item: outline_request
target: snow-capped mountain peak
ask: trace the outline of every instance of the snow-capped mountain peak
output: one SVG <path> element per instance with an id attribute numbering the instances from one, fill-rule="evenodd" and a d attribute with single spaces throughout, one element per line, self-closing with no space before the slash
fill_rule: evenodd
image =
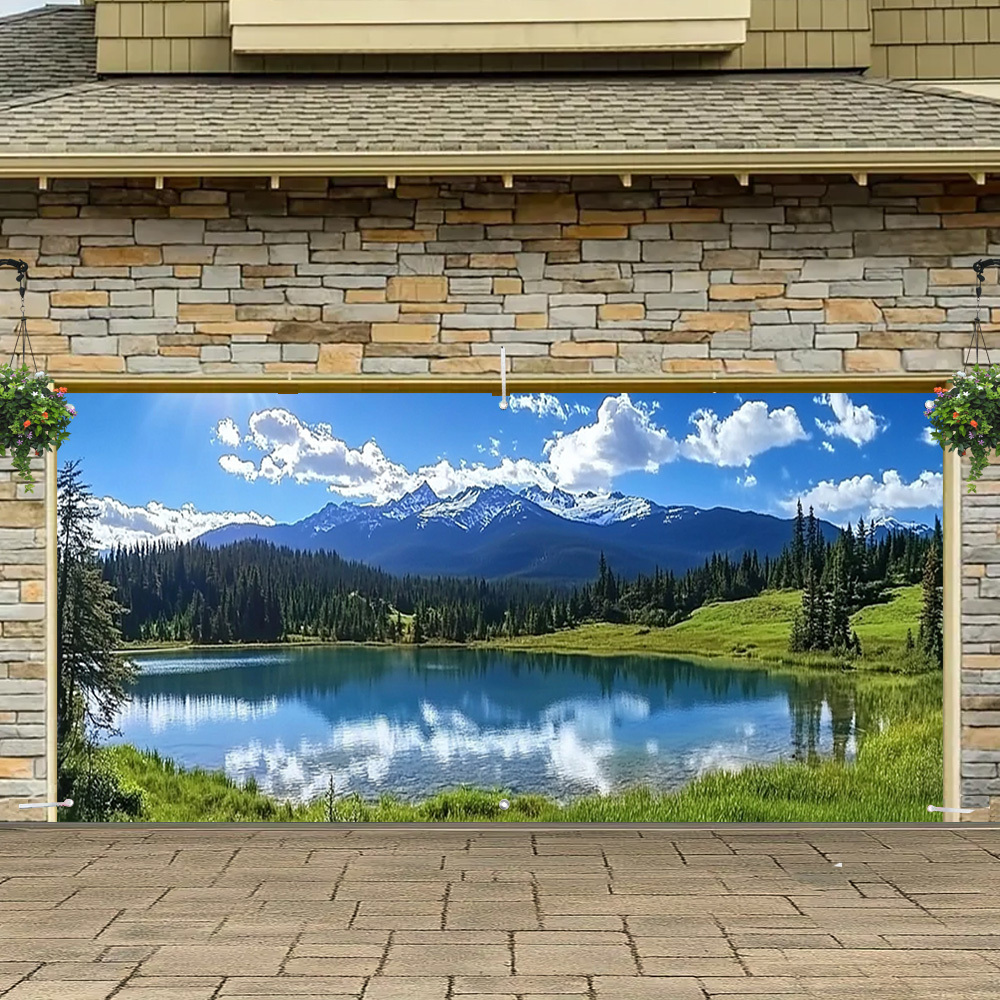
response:
<path id="1" fill-rule="evenodd" d="M 925 537 L 930 537 L 934 530 L 932 526 L 917 522 L 903 522 L 892 516 L 882 516 L 872 520 L 871 524 L 877 531 L 881 529 L 890 533 L 910 533 Z"/>
<path id="2" fill-rule="evenodd" d="M 630 497 L 618 492 L 600 494 L 593 491 L 572 495 L 557 489 L 547 492 L 534 485 L 521 490 L 521 495 L 549 512 L 570 520 L 601 525 L 608 525 L 650 516 L 657 507 L 649 501 L 636 497 Z"/>
<path id="3" fill-rule="evenodd" d="M 431 505 L 437 503 L 440 499 L 425 480 L 420 486 L 396 500 L 380 505 L 369 505 L 374 509 L 378 510 L 381 516 L 399 520 L 420 512 Z"/>
<path id="4" fill-rule="evenodd" d="M 486 488 L 473 486 L 466 489 L 454 497 L 436 501 L 419 512 L 419 516 L 423 521 L 436 520 L 446 520 L 465 530 L 482 530 L 499 518 L 521 515 L 529 512 L 531 504 L 505 487 L 495 486 Z"/>
<path id="5" fill-rule="evenodd" d="M 364 508 L 349 503 L 337 504 L 332 502 L 327 504 L 314 514 L 305 519 L 303 523 L 314 533 L 324 533 L 357 520 L 364 516 Z"/>
<path id="6" fill-rule="evenodd" d="M 576 500 L 572 495 L 554 487 L 549 492 L 536 485 L 530 485 L 520 490 L 520 495 L 543 508 L 555 512 L 561 512 L 575 506 Z"/>

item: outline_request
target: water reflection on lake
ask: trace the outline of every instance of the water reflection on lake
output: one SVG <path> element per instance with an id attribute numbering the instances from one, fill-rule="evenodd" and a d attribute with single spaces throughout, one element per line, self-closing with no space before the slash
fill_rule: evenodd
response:
<path id="1" fill-rule="evenodd" d="M 607 793 L 638 782 L 669 791 L 710 770 L 819 755 L 850 761 L 867 733 L 926 698 L 940 706 L 941 679 L 903 690 L 837 672 L 805 676 L 652 657 L 613 658 L 458 649 L 385 649 L 344 646 L 252 651 L 227 650 L 137 655 L 143 672 L 116 723 L 122 734 L 111 740 L 157 750 L 183 766 L 225 771 L 238 781 L 253 775 L 264 792 L 301 801 L 326 793 L 331 775 L 338 793 L 358 792 L 367 799 L 388 792 L 412 802 L 461 783 L 543 794 L 564 801 L 580 794 Z"/>

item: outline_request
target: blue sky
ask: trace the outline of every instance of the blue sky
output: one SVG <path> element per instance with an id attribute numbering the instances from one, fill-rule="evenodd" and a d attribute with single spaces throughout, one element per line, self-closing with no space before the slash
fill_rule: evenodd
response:
<path id="1" fill-rule="evenodd" d="M 84 480 L 105 503 L 101 519 L 119 531 L 181 535 L 253 513 L 279 521 L 296 521 L 332 501 L 379 502 L 402 494 L 425 479 L 444 497 L 472 485 L 555 486 L 571 492 L 616 490 L 666 504 L 733 507 L 787 515 L 798 496 L 835 524 L 880 513 L 930 524 L 941 509 L 942 450 L 927 440 L 922 394 L 720 394 L 512 395 L 508 411 L 500 410 L 497 397 L 475 394 L 325 395 L 177 394 L 81 395 L 71 438 L 60 451 L 60 460 L 81 459 Z"/>
<path id="2" fill-rule="evenodd" d="M 2 17 L 26 11 L 47 5 L 45 0 L 0 0 L 0 17 Z M 68 6 L 78 6 L 78 3 L 70 2 L 66 2 L 66 0 L 51 0 L 52 5 L 58 4 Z"/>

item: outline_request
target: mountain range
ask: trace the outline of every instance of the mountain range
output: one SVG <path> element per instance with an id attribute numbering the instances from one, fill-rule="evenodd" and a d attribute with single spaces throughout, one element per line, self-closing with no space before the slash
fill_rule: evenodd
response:
<path id="1" fill-rule="evenodd" d="M 401 498 L 381 504 L 330 503 L 306 518 L 290 524 L 232 523 L 201 534 L 197 540 L 214 547 L 252 538 L 307 551 L 326 550 L 397 574 L 467 576 L 495 579 L 515 577 L 553 583 L 575 583 L 593 579 L 602 551 L 615 572 L 630 577 L 659 568 L 680 572 L 701 564 L 714 553 L 737 557 L 754 548 L 760 556 L 776 556 L 792 538 L 793 521 L 767 514 L 719 507 L 704 509 L 688 506 L 665 507 L 648 500 L 615 492 L 574 494 L 531 486 L 515 491 L 503 486 L 470 487 L 452 498 L 440 498 L 426 482 Z M 932 528 L 885 518 L 876 522 L 876 539 L 896 530 L 930 534 Z M 820 520 L 823 536 L 832 541 L 840 531 L 836 525 Z"/>

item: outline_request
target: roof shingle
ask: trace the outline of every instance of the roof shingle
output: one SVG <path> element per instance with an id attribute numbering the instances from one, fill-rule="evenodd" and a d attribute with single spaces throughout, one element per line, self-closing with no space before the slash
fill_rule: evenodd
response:
<path id="1" fill-rule="evenodd" d="M 435 76 L 200 76 L 96 77 L 93 8 L 53 6 L 0 20 L 0 155 L 7 159 L 52 154 L 349 154 L 706 152 L 727 151 L 1000 149 L 1000 101 L 834 72 L 625 75 Z"/>
<path id="2" fill-rule="evenodd" d="M 96 76 L 96 43 L 94 29 L 94 7 L 49 5 L 31 11 L 0 18 L 0 108 L 33 98 L 39 93 L 94 80 Z"/>
<path id="3" fill-rule="evenodd" d="M 842 73 L 733 74 L 693 76 L 497 77 L 337 77 L 313 78 L 126 77 L 81 84 L 6 109 L 0 117 L 0 153 L 202 152 L 282 153 L 683 150 L 842 149 L 966 147 L 1000 147 L 1000 103 L 908 88 Z"/>

